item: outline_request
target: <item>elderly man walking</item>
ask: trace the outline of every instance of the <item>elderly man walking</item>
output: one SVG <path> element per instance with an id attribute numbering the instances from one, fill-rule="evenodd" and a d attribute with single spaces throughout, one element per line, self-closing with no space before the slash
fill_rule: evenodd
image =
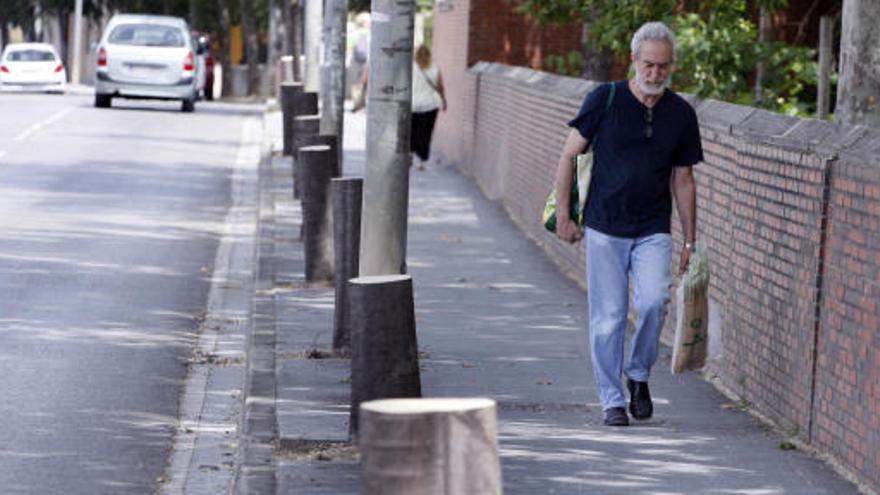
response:
<path id="1" fill-rule="evenodd" d="M 591 357 L 605 424 L 611 426 L 629 426 L 623 384 L 623 374 L 630 394 L 629 413 L 636 419 L 649 419 L 653 413 L 653 404 L 648 386 L 651 368 L 657 358 L 660 334 L 670 299 L 672 242 L 670 231 L 673 196 L 685 235 L 678 265 L 679 276 L 686 270 L 694 247 L 696 228 L 696 192 L 692 167 L 703 159 L 698 123 L 694 109 L 676 93 L 668 89 L 675 62 L 675 36 L 668 27 L 658 21 L 644 24 L 634 35 L 631 44 L 631 57 L 635 79 L 603 84 L 588 94 L 578 114 L 568 125 L 572 128 L 560 157 L 556 177 L 558 238 L 574 243 L 586 234 L 588 294 Z M 568 201 L 573 177 L 571 160 L 584 150 L 590 141 L 594 144 L 594 166 L 584 217 L 584 231 L 570 218 Z M 627 362 L 624 368 L 624 345 L 631 279 L 637 317 Z"/>

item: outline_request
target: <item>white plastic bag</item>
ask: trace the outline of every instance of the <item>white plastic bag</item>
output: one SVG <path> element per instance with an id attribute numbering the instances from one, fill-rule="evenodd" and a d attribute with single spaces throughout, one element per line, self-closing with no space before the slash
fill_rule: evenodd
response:
<path id="1" fill-rule="evenodd" d="M 696 250 L 691 257 L 688 269 L 676 290 L 676 309 L 677 317 L 673 344 L 672 367 L 672 373 L 676 374 L 688 370 L 700 369 L 705 366 L 708 350 L 708 301 L 709 275 L 708 262 L 703 245 L 698 245 Z"/>

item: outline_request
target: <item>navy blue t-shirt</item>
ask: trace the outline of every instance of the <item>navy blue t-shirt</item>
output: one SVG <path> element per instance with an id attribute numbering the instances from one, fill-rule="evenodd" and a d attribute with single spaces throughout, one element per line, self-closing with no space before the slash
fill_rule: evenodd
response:
<path id="1" fill-rule="evenodd" d="M 594 163 L 584 220 L 586 226 L 611 236 L 631 238 L 670 232 L 672 205 L 670 178 L 673 167 L 692 166 L 703 160 L 697 115 L 691 105 L 673 91 L 667 90 L 651 110 L 651 123 L 647 121 L 648 109 L 631 93 L 627 81 L 617 81 L 611 106 L 605 111 L 611 84 L 603 84 L 588 94 L 579 113 L 568 125 L 576 129 L 594 145 Z M 647 125 L 651 126 L 650 137 L 646 129 Z"/>

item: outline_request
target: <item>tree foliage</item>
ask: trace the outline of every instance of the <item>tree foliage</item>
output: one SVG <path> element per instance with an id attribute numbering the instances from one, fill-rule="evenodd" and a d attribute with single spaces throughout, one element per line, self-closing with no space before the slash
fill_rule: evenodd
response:
<path id="1" fill-rule="evenodd" d="M 588 24 L 590 36 L 588 42 L 611 50 L 620 61 L 629 57 L 629 42 L 636 29 L 645 22 L 657 20 L 667 23 L 676 33 L 678 45 L 674 84 L 676 88 L 705 98 L 709 97 L 753 105 L 758 104 L 750 86 L 757 62 L 764 64 L 763 94 L 759 104 L 763 107 L 792 114 L 808 114 L 814 111 L 814 95 L 816 80 L 815 50 L 794 46 L 781 42 L 759 42 L 757 28 L 750 15 L 753 7 L 763 7 L 772 12 L 787 6 L 787 0 L 696 0 L 692 1 L 672 0 L 512 0 L 520 12 L 526 13 L 542 23 L 569 23 L 576 19 Z M 545 61 L 545 66 L 560 67 L 560 72 L 571 72 L 570 66 L 560 64 L 555 60 Z"/>

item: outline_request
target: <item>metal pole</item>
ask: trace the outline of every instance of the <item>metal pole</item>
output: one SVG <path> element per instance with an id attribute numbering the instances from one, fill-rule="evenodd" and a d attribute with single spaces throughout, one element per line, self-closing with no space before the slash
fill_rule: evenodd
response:
<path id="1" fill-rule="evenodd" d="M 321 47 L 322 25 L 322 0 L 306 0 L 305 55 L 305 61 L 306 67 L 304 80 L 306 91 L 315 92 L 319 91 L 320 87 L 320 69 Z"/>
<path id="2" fill-rule="evenodd" d="M 75 4 L 74 25 L 74 35 L 73 54 L 71 72 L 71 83 L 75 85 L 80 83 L 81 48 L 82 41 L 82 22 L 83 0 L 76 0 Z"/>
<path id="3" fill-rule="evenodd" d="M 372 11 L 367 117 L 367 157 L 364 187 L 364 202 L 361 235 L 360 276 L 399 274 L 406 272 L 407 215 L 409 178 L 413 25 L 415 5 L 413 0 L 373 0 Z"/>
<path id="4" fill-rule="evenodd" d="M 338 136 L 340 144 L 343 140 L 344 94 L 345 78 L 346 28 L 348 4 L 347 0 L 325 0 L 324 9 L 324 53 L 321 82 L 322 116 L 320 130 L 321 134 Z M 342 166 L 342 146 L 338 150 L 338 163 Z"/>

